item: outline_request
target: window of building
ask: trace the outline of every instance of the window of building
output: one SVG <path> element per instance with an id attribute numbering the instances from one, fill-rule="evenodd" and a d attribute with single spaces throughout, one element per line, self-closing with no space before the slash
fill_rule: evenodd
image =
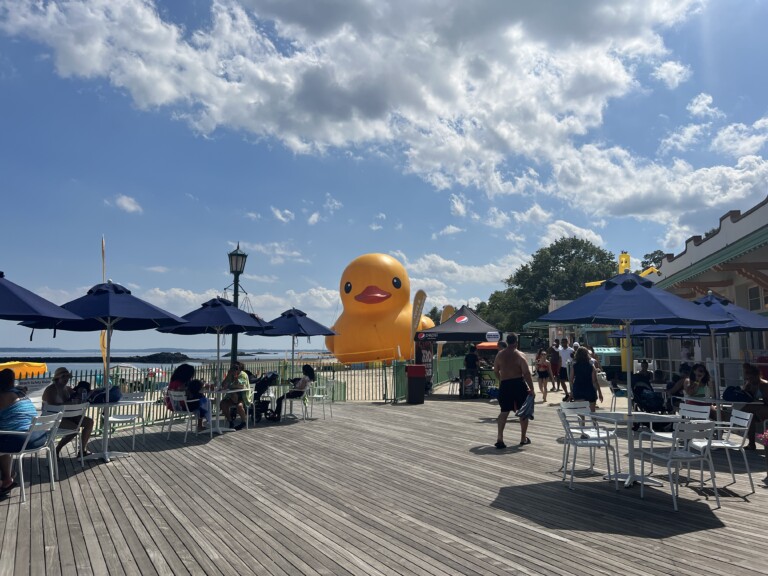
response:
<path id="1" fill-rule="evenodd" d="M 748 302 L 749 310 L 759 312 L 768 309 L 768 291 L 763 290 L 760 286 L 753 286 L 748 289 Z"/>

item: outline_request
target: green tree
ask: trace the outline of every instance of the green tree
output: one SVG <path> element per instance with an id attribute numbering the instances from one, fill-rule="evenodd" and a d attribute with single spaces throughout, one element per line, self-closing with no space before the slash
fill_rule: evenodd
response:
<path id="1" fill-rule="evenodd" d="M 441 313 L 440 312 L 436 306 L 433 306 L 426 315 L 428 317 L 437 325 L 440 324 Z"/>
<path id="2" fill-rule="evenodd" d="M 483 318 L 503 331 L 520 331 L 525 323 L 534 320 L 547 312 L 550 299 L 573 300 L 591 290 L 584 283 L 610 278 L 617 273 L 616 256 L 586 240 L 575 238 L 561 238 L 549 246 L 538 250 L 527 263 L 519 267 L 505 282 L 508 289 L 491 293 Z"/>
<path id="3" fill-rule="evenodd" d="M 660 267 L 663 260 L 666 254 L 663 250 L 656 250 L 652 252 L 645 254 L 641 262 L 641 268 L 640 272 L 652 266 L 658 268 Z"/>

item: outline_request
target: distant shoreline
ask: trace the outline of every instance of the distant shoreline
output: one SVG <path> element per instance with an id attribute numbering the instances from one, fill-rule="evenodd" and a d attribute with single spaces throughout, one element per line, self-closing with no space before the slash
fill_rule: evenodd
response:
<path id="1" fill-rule="evenodd" d="M 142 356 L 115 356 L 110 358 L 110 363 L 162 364 L 175 364 L 193 359 L 181 353 L 158 353 Z M 28 357 L 13 357 L 7 361 L 32 362 L 40 362 L 56 364 L 79 363 L 101 363 L 103 360 L 101 356 L 84 356 L 80 357 L 70 356 L 30 356 Z"/>

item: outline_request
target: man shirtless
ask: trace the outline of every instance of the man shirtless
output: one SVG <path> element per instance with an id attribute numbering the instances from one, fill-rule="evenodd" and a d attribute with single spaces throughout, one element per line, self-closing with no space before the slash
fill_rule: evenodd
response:
<path id="1" fill-rule="evenodd" d="M 516 334 L 511 333 L 507 335 L 508 347 L 497 353 L 494 365 L 494 372 L 500 383 L 499 392 L 499 398 L 500 414 L 497 421 L 498 432 L 495 447 L 503 450 L 506 446 L 503 441 L 503 433 L 510 410 L 520 410 L 528 395 L 536 396 L 530 370 L 526 357 L 517 349 L 518 343 L 518 338 Z M 520 418 L 521 436 L 520 446 L 530 444 L 530 440 L 526 435 L 528 424 L 528 419 Z"/>

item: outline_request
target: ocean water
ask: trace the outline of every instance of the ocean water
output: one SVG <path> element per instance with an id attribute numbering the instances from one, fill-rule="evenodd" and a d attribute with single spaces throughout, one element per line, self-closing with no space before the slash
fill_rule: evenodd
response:
<path id="1" fill-rule="evenodd" d="M 100 357 L 100 349 L 65 350 L 31 349 L 0 350 L 0 362 L 9 361 L 20 358 L 37 358 L 47 363 L 49 372 L 53 372 L 60 366 L 64 366 L 73 373 L 103 371 L 103 366 L 101 362 L 86 363 L 74 362 L 67 362 L 63 360 L 50 361 L 49 358 L 62 359 L 84 357 Z M 155 350 L 115 349 L 110 352 L 113 358 L 139 356 L 146 356 L 160 352 L 180 352 L 191 358 L 187 362 L 194 366 L 216 361 L 216 349 L 186 350 Z M 238 356 L 239 360 L 246 362 L 261 360 L 290 360 L 291 350 L 270 350 L 257 353 L 246 352 Z M 296 350 L 296 361 L 313 358 L 324 354 L 319 350 Z M 148 363 L 132 361 L 124 363 L 143 370 L 152 367 L 160 367 L 160 363 Z M 221 356 L 222 363 L 227 363 L 229 356 Z M 162 366 L 168 369 L 168 364 Z M 118 363 L 113 360 L 112 365 Z"/>
<path id="2" fill-rule="evenodd" d="M 0 350 L 0 362 L 5 362 L 20 358 L 36 358 L 47 363 L 49 373 L 54 372 L 59 366 L 63 366 L 76 375 L 91 381 L 101 382 L 102 362 L 87 363 L 75 362 L 67 362 L 65 358 L 96 357 L 100 356 L 100 349 L 63 350 L 16 349 L 14 350 Z M 191 358 L 185 362 L 195 366 L 216 361 L 216 349 L 190 350 L 150 350 L 116 349 L 111 352 L 112 357 L 146 356 L 160 352 L 180 352 Z M 246 353 L 239 355 L 238 359 L 245 362 L 261 360 L 277 361 L 290 359 L 291 350 L 275 350 L 261 353 Z M 136 362 L 119 362 L 125 366 L 134 367 L 142 371 L 151 368 L 163 368 L 164 372 L 158 377 L 158 381 L 168 381 L 170 364 Z M 25 381 L 31 397 L 41 394 L 44 387 L 50 382 L 49 378 L 37 378 Z M 319 351 L 308 351 L 304 350 L 296 355 L 297 361 L 317 355 Z M 123 373 L 130 379 L 135 373 L 129 368 Z M 228 357 L 221 356 L 221 361 L 226 365 Z M 118 363 L 113 360 L 111 364 L 112 368 Z M 53 362 L 48 358 L 57 358 Z"/>

